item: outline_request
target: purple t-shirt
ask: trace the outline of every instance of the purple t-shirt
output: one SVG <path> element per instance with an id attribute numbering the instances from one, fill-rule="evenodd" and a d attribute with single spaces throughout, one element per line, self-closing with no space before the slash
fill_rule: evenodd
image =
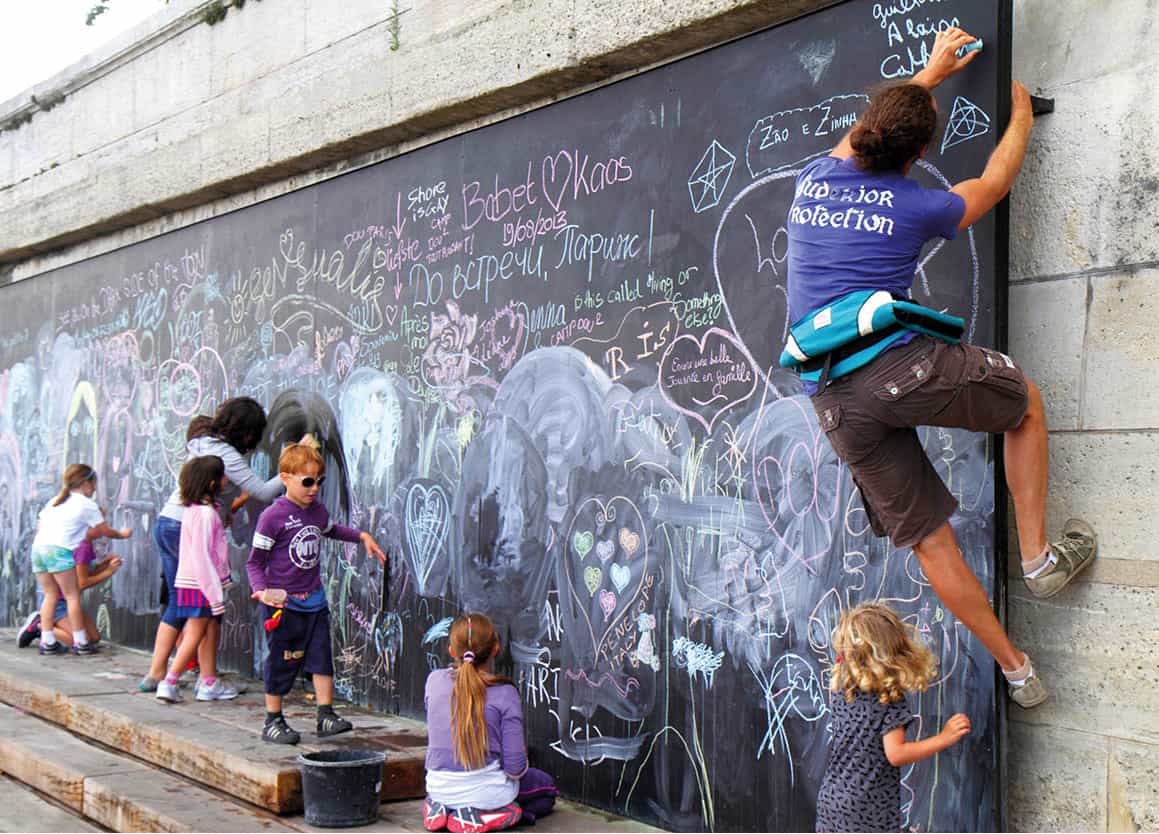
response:
<path id="1" fill-rule="evenodd" d="M 935 237 L 953 239 L 966 208 L 962 197 L 945 190 L 927 189 L 898 172 L 870 173 L 861 170 L 852 157 L 844 160 L 826 155 L 807 164 L 797 178 L 794 199 L 788 215 L 788 283 L 789 317 L 791 323 L 849 293 L 861 290 L 887 290 L 899 298 L 908 298 L 921 251 L 926 242 Z"/>
<path id="2" fill-rule="evenodd" d="M 504 772 L 513 777 L 520 777 L 527 768 L 527 761 L 520 696 L 513 685 L 503 684 L 488 687 L 486 691 L 485 716 L 488 738 L 487 764 L 498 760 Z M 459 764 L 455 758 L 451 718 L 451 698 L 453 687 L 453 671 L 445 667 L 431 672 L 426 681 L 424 700 L 426 707 L 428 734 L 426 769 L 462 772 L 469 769 Z"/>
<path id="3" fill-rule="evenodd" d="M 252 590 L 259 591 L 269 588 L 281 588 L 292 594 L 309 594 L 321 587 L 319 562 L 322 536 L 354 543 L 360 542 L 360 531 L 344 525 L 333 524 L 325 507 L 318 500 L 306 508 L 301 508 L 282 495 L 263 511 L 256 525 L 252 549 L 245 566 Z"/>

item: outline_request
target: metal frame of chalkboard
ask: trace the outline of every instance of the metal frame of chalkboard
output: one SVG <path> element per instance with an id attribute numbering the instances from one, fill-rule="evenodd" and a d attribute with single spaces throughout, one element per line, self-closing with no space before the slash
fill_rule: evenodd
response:
<path id="1" fill-rule="evenodd" d="M 1006 479 L 998 476 L 1004 469 L 1004 449 L 1001 435 L 995 439 L 994 467 L 995 513 L 995 579 L 992 603 L 1003 626 L 1008 628 L 1007 603 L 1008 539 L 1006 535 L 1008 524 Z M 1009 264 L 1009 200 L 1007 196 L 996 209 L 995 248 L 995 312 L 996 328 L 995 339 L 997 348 L 1005 352 L 1008 346 L 1009 324 L 1008 318 Z M 998 72 L 997 123 L 1004 126 L 1008 123 L 1011 105 L 1013 10 L 1013 0 L 998 0 Z M 999 830 L 1009 830 L 1007 801 L 1008 751 L 1008 701 L 1003 694 L 1007 685 L 996 663 L 994 669 L 997 698 L 999 735 L 997 752 L 999 772 L 995 787 L 995 798 L 999 821 Z"/>

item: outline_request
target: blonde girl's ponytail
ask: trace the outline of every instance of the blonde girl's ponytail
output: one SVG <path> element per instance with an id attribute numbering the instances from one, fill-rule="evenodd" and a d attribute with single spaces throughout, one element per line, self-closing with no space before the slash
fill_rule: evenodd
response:
<path id="1" fill-rule="evenodd" d="M 88 465 L 79 463 L 69 464 L 64 473 L 63 480 L 63 488 L 53 501 L 53 506 L 58 506 L 64 503 L 69 497 L 71 492 L 80 488 L 83 484 L 96 476 L 95 471 Z"/>
<path id="2" fill-rule="evenodd" d="M 452 734 L 455 758 L 461 766 L 471 770 L 485 767 L 488 750 L 488 734 L 485 719 L 486 693 L 488 686 L 512 683 L 509 679 L 491 674 L 485 668 L 498 647 L 498 636 L 492 622 L 483 614 L 464 614 L 457 618 L 451 626 L 449 647 L 451 655 L 456 661 L 451 699 Z"/>

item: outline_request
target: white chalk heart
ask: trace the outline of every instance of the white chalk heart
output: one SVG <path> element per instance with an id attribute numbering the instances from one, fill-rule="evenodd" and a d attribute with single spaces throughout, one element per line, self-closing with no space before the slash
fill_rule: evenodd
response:
<path id="1" fill-rule="evenodd" d="M 618 564 L 612 564 L 609 573 L 610 577 L 613 584 L 619 593 L 622 593 L 631 581 L 631 571 L 626 565 Z"/>

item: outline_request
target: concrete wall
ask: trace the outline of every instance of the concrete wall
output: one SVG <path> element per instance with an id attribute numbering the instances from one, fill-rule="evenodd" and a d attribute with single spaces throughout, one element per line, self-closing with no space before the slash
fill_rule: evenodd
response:
<path id="1" fill-rule="evenodd" d="M 164 11 L 101 51 L 31 91 L 47 110 L 25 95 L 0 105 L 0 280 L 24 277 L 262 199 L 664 59 L 776 21 L 822 1 L 639 0 L 628 5 L 600 0 L 415 0 L 403 3 L 395 52 L 388 0 L 269 0 L 249 3 L 212 28 L 199 21 L 203 2 L 173 0 Z M 1093 522 L 1102 536 L 1101 558 L 1077 587 L 1048 602 L 1036 601 L 1011 579 L 1010 626 L 1053 690 L 1053 701 L 1029 714 L 1010 707 L 1010 823 L 1018 830 L 1159 830 L 1159 673 L 1156 662 L 1159 562 L 1156 469 L 1159 458 L 1159 390 L 1152 376 L 1159 364 L 1159 197 L 1159 58 L 1151 46 L 1159 24 L 1156 0 L 1093 3 L 1020 0 L 1016 4 L 1015 75 L 1035 91 L 1056 98 L 1056 113 L 1040 118 L 1011 206 L 1010 349 L 1044 389 L 1052 428 L 1051 528 L 1073 513 Z"/>
<path id="2" fill-rule="evenodd" d="M 29 257 L 134 226 L 146 237 L 185 221 L 183 210 L 198 207 L 192 218 L 203 219 L 212 201 L 277 182 L 275 193 L 361 162 L 373 161 L 440 137 L 440 131 L 467 127 L 641 67 L 751 31 L 828 3 L 818 0 L 645 0 L 627 5 L 606 0 L 342 0 L 254 0 L 212 27 L 201 23 L 205 1 L 173 0 L 159 14 L 71 68 L 0 107 L 0 265 L 23 261 L 11 277 L 37 273 L 49 264 Z M 131 233 L 105 242 L 119 245 L 137 239 Z"/>
<path id="3" fill-rule="evenodd" d="M 1113 3 L 1020 1 L 1015 4 L 1014 76 L 1056 101 L 1056 113 L 1039 118 L 1011 206 L 1010 348 L 1044 390 L 1051 429 L 1051 490 L 1047 517 L 1054 531 L 1071 514 L 1091 520 L 1101 536 L 1100 558 L 1077 588 L 1048 601 L 1037 601 L 1015 580 L 1011 580 L 1009 611 L 1012 633 L 1031 653 L 1055 698 L 1029 714 L 1010 708 L 1010 822 L 1018 830 L 1159 830 L 1159 668 L 1155 662 L 1159 623 L 1159 522 L 1156 481 L 1159 464 L 1159 327 L 1159 56 L 1150 45 L 1159 31 L 1159 4 L 1152 0 L 1123 0 Z"/>

